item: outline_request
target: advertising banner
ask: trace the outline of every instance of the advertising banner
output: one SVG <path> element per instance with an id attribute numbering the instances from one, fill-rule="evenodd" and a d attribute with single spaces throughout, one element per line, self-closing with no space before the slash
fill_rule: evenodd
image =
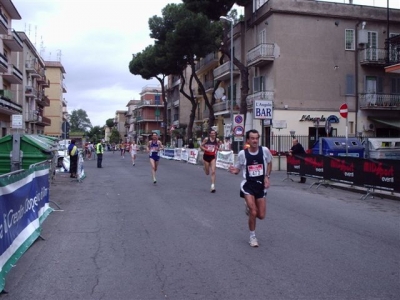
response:
<path id="1" fill-rule="evenodd" d="M 188 149 L 186 148 L 182 148 L 181 153 L 181 160 L 187 162 L 188 160 Z"/>
<path id="2" fill-rule="evenodd" d="M 174 151 L 174 160 L 179 160 L 180 162 L 181 158 L 181 155 L 182 149 L 180 148 L 175 148 Z"/>
<path id="3" fill-rule="evenodd" d="M 287 173 L 290 175 L 300 175 L 301 164 L 302 158 L 294 156 L 287 156 Z"/>
<path id="4" fill-rule="evenodd" d="M 188 149 L 188 163 L 195 164 L 197 164 L 198 155 L 199 151 L 196 149 Z"/>
<path id="5" fill-rule="evenodd" d="M 362 185 L 363 181 L 361 169 L 361 160 L 356 158 L 350 157 L 336 157 L 324 156 L 325 161 L 324 168 L 325 172 L 324 179 L 329 180 L 334 182 L 338 182 L 351 185 Z"/>
<path id="6" fill-rule="evenodd" d="M 52 210 L 49 205 L 49 165 L 40 165 L 31 168 L 21 173 L 0 177 L 0 270 L 0 290 L 3 290 L 5 282 L 5 276 L 16 262 L 40 235 L 41 225 L 45 219 Z"/>
<path id="7" fill-rule="evenodd" d="M 302 161 L 300 175 L 303 176 L 310 177 L 318 179 L 323 179 L 324 177 L 325 172 L 324 163 L 324 159 L 325 157 L 321 155 L 303 155 L 302 158 L 301 163 Z M 299 156 L 295 156 L 299 158 L 301 157 Z"/>
<path id="8" fill-rule="evenodd" d="M 363 177 L 363 184 L 365 187 L 398 192 L 400 191 L 400 160 L 389 160 L 385 159 L 379 160 L 368 160 L 362 159 L 361 170 Z"/>
<path id="9" fill-rule="evenodd" d="M 162 157 L 168 159 L 173 159 L 174 157 L 174 149 L 164 149 L 162 152 Z"/>
<path id="10" fill-rule="evenodd" d="M 217 154 L 216 167 L 224 169 L 228 169 L 230 165 L 232 165 L 234 162 L 234 158 L 233 151 L 218 151 Z"/>

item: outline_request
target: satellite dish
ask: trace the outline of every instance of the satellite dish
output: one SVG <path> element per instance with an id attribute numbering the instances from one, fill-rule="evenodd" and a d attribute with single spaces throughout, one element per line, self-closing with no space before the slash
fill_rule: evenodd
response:
<path id="1" fill-rule="evenodd" d="M 224 93 L 225 92 L 223 87 L 218 87 L 215 92 L 214 95 L 216 99 L 221 99 Z"/>

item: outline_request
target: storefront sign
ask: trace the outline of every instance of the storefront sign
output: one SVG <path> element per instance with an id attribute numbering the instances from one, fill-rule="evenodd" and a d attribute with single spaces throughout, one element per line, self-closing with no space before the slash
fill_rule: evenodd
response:
<path id="1" fill-rule="evenodd" d="M 302 122 L 304 121 L 317 122 L 318 119 L 320 121 L 318 122 L 322 122 L 326 121 L 326 119 L 323 114 L 321 117 L 312 117 L 309 115 L 303 115 L 299 121 Z"/>

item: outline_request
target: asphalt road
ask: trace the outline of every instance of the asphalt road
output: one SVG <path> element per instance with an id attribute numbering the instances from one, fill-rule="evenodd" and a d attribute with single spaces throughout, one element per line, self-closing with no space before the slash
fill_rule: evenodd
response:
<path id="1" fill-rule="evenodd" d="M 102 169 L 98 169 L 94 160 L 84 162 L 86 177 L 82 183 L 71 181 L 67 174 L 58 174 L 50 190 L 50 199 L 62 208 L 51 213 L 44 223 L 42 237 L 46 240 L 37 240 L 7 276 L 5 289 L 8 294 L 1 295 L 0 299 L 122 299 L 305 299 L 400 299 L 400 201 L 375 198 L 360 201 L 360 195 L 349 191 L 322 187 L 318 188 L 286 180 L 286 172 L 273 172 L 271 177 L 272 185 L 268 193 L 267 218 L 258 222 L 256 232 L 261 247 L 251 248 L 248 244 L 248 229 L 243 200 L 238 197 L 241 178 L 222 170 L 217 170 L 216 194 L 210 193 L 210 178 L 205 176 L 201 166 L 175 161 L 161 160 L 155 186 L 152 181 L 148 157 L 140 153 L 135 168 L 131 165 L 129 156 L 122 160 L 118 152 L 105 152 Z"/>

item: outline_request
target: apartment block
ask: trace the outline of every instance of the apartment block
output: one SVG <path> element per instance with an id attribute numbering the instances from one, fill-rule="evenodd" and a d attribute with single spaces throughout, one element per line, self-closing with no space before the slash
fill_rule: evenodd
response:
<path id="1" fill-rule="evenodd" d="M 46 93 L 46 88 L 50 88 L 50 82 L 47 78 L 45 72 L 45 63 L 28 37 L 24 32 L 16 32 L 23 43 L 23 52 L 17 54 L 13 59 L 13 61 L 18 62 L 18 66 L 23 72 L 23 85 L 12 85 L 15 89 L 14 93 L 22 98 L 23 108 L 24 132 L 28 134 L 44 134 L 46 126 L 51 126 L 51 120 L 44 115 L 44 108 L 50 106 L 50 101 Z"/>
<path id="2" fill-rule="evenodd" d="M 23 75 L 18 66 L 12 63 L 12 55 L 16 53 L 23 53 L 23 44 L 17 33 L 12 28 L 12 20 L 20 20 L 21 16 L 11 1 L 4 0 L 0 0 L 0 86 L 0 138 L 11 133 L 11 125 L 12 115 L 22 115 L 23 111 L 22 97 L 19 98 L 17 93 L 19 89 L 11 87 L 14 85 L 23 85 Z"/>
<path id="3" fill-rule="evenodd" d="M 46 77 L 49 81 L 50 87 L 46 89 L 47 96 L 50 101 L 50 105 L 44 108 L 44 115 L 51 120 L 51 125 L 45 127 L 45 134 L 52 136 L 58 137 L 62 137 L 62 123 L 66 120 L 67 112 L 67 102 L 64 97 L 64 93 L 67 93 L 67 89 L 64 80 L 65 69 L 60 61 L 44 61 L 45 65 L 46 71 L 45 70 Z"/>
<path id="4" fill-rule="evenodd" d="M 210 96 L 214 93 L 216 101 L 214 107 L 215 125 L 220 135 L 224 135 L 223 125 L 232 123 L 232 114 L 238 113 L 241 103 L 246 100 L 247 109 L 245 131 L 253 128 L 259 130 L 263 137 L 262 144 L 270 145 L 272 135 L 309 135 L 309 143 L 306 147 L 311 147 L 318 137 L 338 135 L 344 136 L 348 131 L 349 136 L 400 136 L 400 125 L 398 121 L 400 113 L 400 74 L 395 71 L 387 71 L 388 66 L 400 64 L 400 49 L 398 37 L 400 33 L 400 10 L 361 5 L 310 0 L 265 0 L 250 2 L 245 8 L 244 20 L 236 23 L 229 35 L 228 43 L 232 35 L 234 57 L 240 60 L 248 74 L 247 81 L 242 76 L 236 65 L 231 69 L 230 60 L 225 55 L 221 61 L 221 54 L 212 53 L 201 59 L 196 67 L 196 73 L 201 79 Z M 255 105 L 265 101 L 272 101 L 271 118 L 262 121 L 255 112 Z M 207 124 L 209 115 L 200 95 L 196 95 L 199 102 L 199 113 L 196 119 L 196 124 Z M 350 109 L 347 119 L 340 116 L 339 107 L 345 102 Z M 220 80 L 219 88 L 214 90 L 213 85 Z M 226 101 L 221 101 L 223 92 L 226 96 Z M 186 100 L 180 95 L 181 102 Z M 244 83 L 248 82 L 248 91 Z"/>

